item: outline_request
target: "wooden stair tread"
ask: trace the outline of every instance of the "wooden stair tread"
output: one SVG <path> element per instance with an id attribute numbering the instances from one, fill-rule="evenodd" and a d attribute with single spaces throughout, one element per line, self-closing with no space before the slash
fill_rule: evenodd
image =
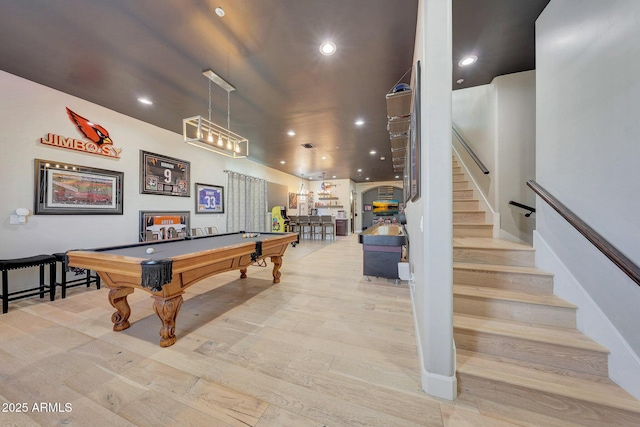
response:
<path id="1" fill-rule="evenodd" d="M 473 199 L 454 199 L 453 202 L 464 202 L 469 203 L 474 202 L 479 203 L 479 199 L 475 198 Z M 464 189 L 460 191 L 466 191 L 469 189 Z"/>
<path id="2" fill-rule="evenodd" d="M 526 245 L 501 239 L 476 237 L 453 237 L 453 247 L 463 249 L 480 249 L 503 250 L 536 251 L 533 247 Z"/>
<path id="3" fill-rule="evenodd" d="M 473 214 L 482 213 L 484 216 L 485 212 L 484 210 L 480 210 L 474 209 L 476 210 L 462 209 L 455 209 L 454 208 L 453 213 L 475 213 Z"/>
<path id="4" fill-rule="evenodd" d="M 506 290 L 481 286 L 463 285 L 453 284 L 454 295 L 468 296 L 491 299 L 526 303 L 566 308 L 576 308 L 578 307 L 554 295 L 536 294 Z"/>
<path id="5" fill-rule="evenodd" d="M 453 225 L 454 226 L 465 227 L 479 227 L 477 226 L 485 227 L 489 227 L 493 228 L 493 224 L 489 223 L 458 223 L 454 222 Z"/>
<path id="6" fill-rule="evenodd" d="M 528 267 L 504 265 L 487 264 L 471 263 L 453 262 L 453 269 L 493 272 L 525 274 L 554 277 L 553 273 L 547 272 L 534 267 Z"/>
<path id="7" fill-rule="evenodd" d="M 532 324 L 501 319 L 496 320 L 489 318 L 464 314 L 454 313 L 453 320 L 454 328 L 463 329 L 521 339 L 542 343 L 573 347 L 608 354 L 609 350 L 595 342 L 577 330 Z"/>
<path id="8" fill-rule="evenodd" d="M 498 358 L 464 350 L 457 350 L 457 373 L 471 375 L 489 380 L 503 382 L 539 391 L 563 396 L 628 411 L 640 413 L 640 402 L 612 381 L 608 383 L 596 382 L 583 378 L 542 371 L 516 364 L 512 364 L 503 358 Z"/>

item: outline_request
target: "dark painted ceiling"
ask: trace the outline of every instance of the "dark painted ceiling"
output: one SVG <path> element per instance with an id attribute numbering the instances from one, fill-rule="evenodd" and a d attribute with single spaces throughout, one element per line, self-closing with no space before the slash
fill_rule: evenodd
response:
<path id="1" fill-rule="evenodd" d="M 297 176 L 349 178 L 357 182 L 395 180 L 391 160 L 385 96 L 412 65 L 418 0 L 4 0 L 0 0 L 0 69 L 180 134 L 183 118 L 208 114 L 208 80 L 200 73 L 210 68 L 238 89 L 230 94 L 231 130 L 250 139 L 250 159 Z M 534 69 L 534 22 L 549 0 L 453 0 L 453 89 L 490 83 L 494 76 Z M 212 121 L 227 126 L 227 92 L 214 85 L 212 91 Z M 319 44 L 329 38 L 337 44 L 336 54 L 326 57 L 319 54 Z M 460 58 L 471 52 L 480 58 L 477 64 L 462 71 L 457 65 Z M 153 100 L 153 106 L 141 105 L 136 99 L 143 95 Z M 213 12 L 218 6 L 227 13 L 222 19 Z M 316 145 L 311 151 L 300 146 L 306 142 Z M 367 122 L 360 128 L 353 123 L 360 118 Z M 287 135 L 288 129 L 297 132 L 293 138 Z M 410 72 L 402 81 L 409 83 Z"/>

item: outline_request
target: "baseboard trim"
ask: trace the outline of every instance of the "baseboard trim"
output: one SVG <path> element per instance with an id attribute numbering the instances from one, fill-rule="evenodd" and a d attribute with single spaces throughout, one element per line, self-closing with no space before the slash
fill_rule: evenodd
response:
<path id="1" fill-rule="evenodd" d="M 457 398 L 457 378 L 454 371 L 454 376 L 444 376 L 437 374 L 430 373 L 425 369 L 419 328 L 416 315 L 416 311 L 414 293 L 410 292 L 414 325 L 414 329 L 416 333 L 416 342 L 421 375 L 421 384 L 423 391 L 431 396 L 453 401 Z M 456 359 L 455 344 L 454 342 L 453 357 L 453 366 L 456 366 Z"/>
<path id="2" fill-rule="evenodd" d="M 640 359 L 631 348 L 608 318 L 597 305 L 538 232 L 534 231 L 534 247 L 536 251 L 536 267 L 554 273 L 554 294 L 578 306 L 577 317 L 578 330 L 610 350 L 609 361 L 609 376 L 615 382 L 640 401 Z"/>
<path id="3" fill-rule="evenodd" d="M 422 369 L 422 373 L 421 377 L 423 390 L 428 394 L 432 396 L 452 401 L 456 399 L 457 395 L 457 376 L 446 376 L 430 373 Z"/>

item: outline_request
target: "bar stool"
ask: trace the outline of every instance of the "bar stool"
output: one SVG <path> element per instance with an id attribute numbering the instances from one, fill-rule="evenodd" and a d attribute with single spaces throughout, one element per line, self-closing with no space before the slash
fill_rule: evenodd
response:
<path id="1" fill-rule="evenodd" d="M 288 231 L 293 232 L 295 232 L 298 227 L 299 229 L 298 216 L 294 215 L 289 215 L 289 226 Z"/>
<path id="2" fill-rule="evenodd" d="M 305 234 L 305 229 L 308 234 L 310 238 L 311 234 L 311 229 L 309 221 L 309 216 L 305 215 L 302 215 L 298 217 L 298 224 L 300 232 L 303 238 Z"/>
<path id="3" fill-rule="evenodd" d="M 333 236 L 332 239 L 335 240 L 335 225 L 334 227 L 333 219 L 331 215 L 322 215 L 321 218 L 322 229 L 323 239 L 326 238 L 327 234 L 331 234 Z"/>
<path id="4" fill-rule="evenodd" d="M 320 218 L 320 216 L 316 215 L 312 215 L 309 217 L 309 221 L 311 232 L 312 237 L 316 237 L 314 236 L 319 235 L 322 237 L 323 233 L 323 229 L 322 224 Z"/>

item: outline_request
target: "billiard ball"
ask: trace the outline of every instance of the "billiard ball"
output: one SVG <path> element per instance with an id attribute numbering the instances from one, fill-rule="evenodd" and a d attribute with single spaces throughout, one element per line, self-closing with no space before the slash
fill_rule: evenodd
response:
<path id="1" fill-rule="evenodd" d="M 149 248 L 146 249 L 146 253 L 149 254 L 151 254 L 155 252 L 154 248 L 149 247 Z"/>

